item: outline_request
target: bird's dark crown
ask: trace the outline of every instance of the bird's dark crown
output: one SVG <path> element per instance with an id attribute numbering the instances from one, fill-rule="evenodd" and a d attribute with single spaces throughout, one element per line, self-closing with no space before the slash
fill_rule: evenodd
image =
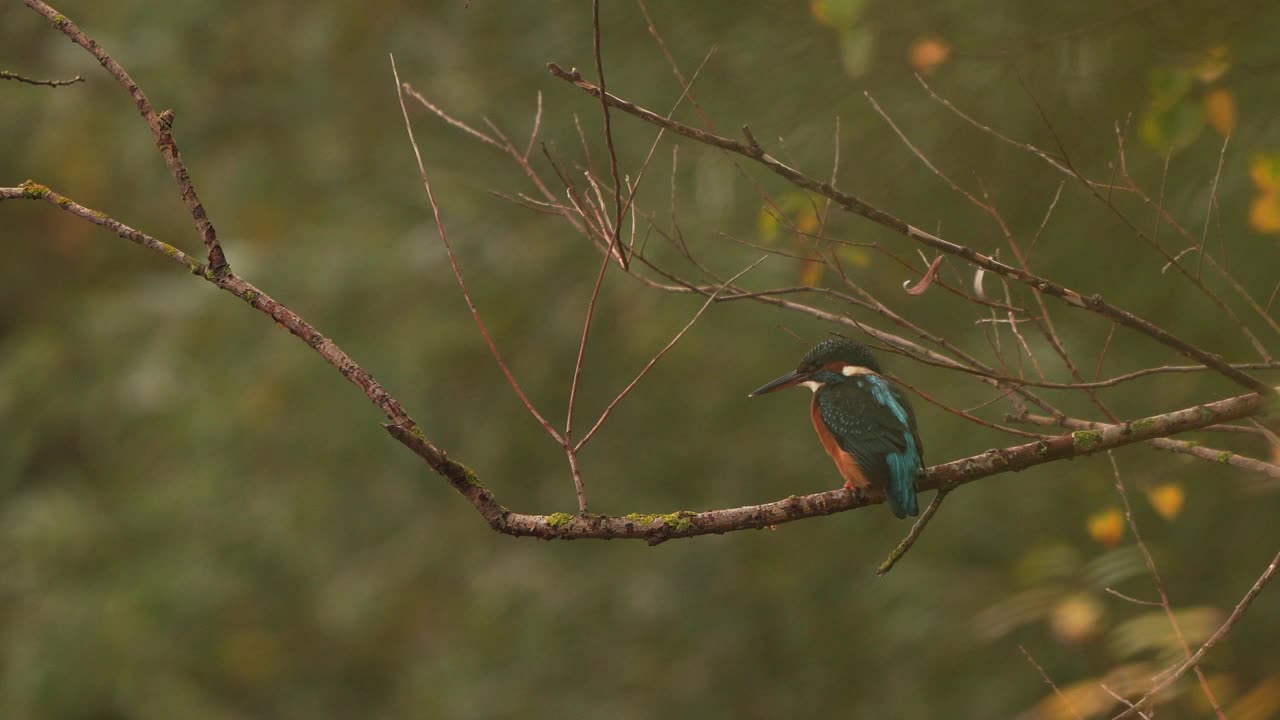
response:
<path id="1" fill-rule="evenodd" d="M 875 373 L 880 373 L 882 369 L 868 347 L 847 339 L 838 337 L 825 340 L 812 348 L 804 355 L 797 369 L 800 372 L 813 372 L 834 363 L 863 367 Z"/>

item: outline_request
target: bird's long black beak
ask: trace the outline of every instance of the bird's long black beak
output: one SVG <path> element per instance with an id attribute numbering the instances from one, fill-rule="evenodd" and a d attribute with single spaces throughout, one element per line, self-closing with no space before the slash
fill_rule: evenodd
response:
<path id="1" fill-rule="evenodd" d="M 794 371 L 782 376 L 766 384 L 752 392 L 748 397 L 754 397 L 790 387 L 798 384 L 808 379 L 811 374 Z"/>

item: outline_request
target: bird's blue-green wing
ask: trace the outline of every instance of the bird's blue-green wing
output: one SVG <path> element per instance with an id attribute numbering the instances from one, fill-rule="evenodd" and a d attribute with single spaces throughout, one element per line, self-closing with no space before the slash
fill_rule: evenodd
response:
<path id="1" fill-rule="evenodd" d="M 918 436 L 913 408 L 900 391 L 878 375 L 857 375 L 845 382 L 826 386 L 818 394 L 817 400 L 822 419 L 834 434 L 842 449 L 854 456 L 869 481 L 885 491 L 891 509 L 897 517 L 919 514 L 916 494 L 916 478 L 923 465 L 922 455 L 923 449 Z"/>

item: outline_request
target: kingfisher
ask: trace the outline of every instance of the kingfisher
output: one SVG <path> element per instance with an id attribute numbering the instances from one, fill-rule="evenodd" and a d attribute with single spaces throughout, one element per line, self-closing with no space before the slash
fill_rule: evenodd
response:
<path id="1" fill-rule="evenodd" d="M 762 386 L 748 396 L 754 397 L 793 386 L 803 386 L 812 390 L 811 419 L 817 435 L 845 481 L 844 488 L 858 494 L 871 485 L 884 493 L 891 510 L 897 518 L 919 515 L 916 480 L 923 467 L 923 446 L 918 434 L 915 413 L 903 392 L 884 377 L 880 365 L 867 347 L 844 338 L 833 338 L 821 342 L 806 353 L 796 369 Z"/>

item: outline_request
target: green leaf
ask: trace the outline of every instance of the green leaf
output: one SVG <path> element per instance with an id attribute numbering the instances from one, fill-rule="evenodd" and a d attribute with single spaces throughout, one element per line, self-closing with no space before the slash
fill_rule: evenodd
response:
<path id="1" fill-rule="evenodd" d="M 841 56 L 846 72 L 852 77 L 859 77 L 865 74 L 870 65 L 874 46 L 874 34 L 867 26 L 861 26 L 841 32 Z"/>
<path id="2" fill-rule="evenodd" d="M 1150 74 L 1148 86 L 1150 93 L 1149 101 L 1151 106 L 1158 109 L 1166 109 L 1170 108 L 1186 97 L 1192 88 L 1194 79 L 1191 73 L 1185 69 L 1171 66 L 1156 67 Z"/>
<path id="3" fill-rule="evenodd" d="M 1167 108 L 1149 106 L 1142 117 L 1139 130 L 1140 139 L 1149 146 L 1163 152 L 1181 150 L 1196 140 L 1205 128 L 1206 122 L 1203 108 L 1196 103 L 1185 100 Z"/>
<path id="4" fill-rule="evenodd" d="M 866 0 L 814 0 L 811 4 L 811 10 L 815 18 L 820 22 L 830 27 L 840 30 L 847 30 L 856 25 L 866 5 Z"/>

